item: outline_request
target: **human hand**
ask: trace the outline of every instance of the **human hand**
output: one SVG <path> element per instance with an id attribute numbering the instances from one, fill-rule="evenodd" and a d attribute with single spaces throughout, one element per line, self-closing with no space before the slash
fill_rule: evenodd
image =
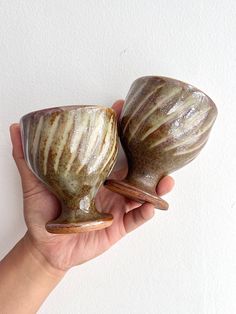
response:
<path id="1" fill-rule="evenodd" d="M 25 221 L 28 229 L 24 239 L 26 245 L 36 257 L 50 265 L 54 269 L 60 271 L 65 271 L 72 267 L 83 263 L 99 255 L 108 249 L 114 244 L 128 233 L 132 231 L 153 217 L 154 213 L 154 206 L 150 204 L 146 203 L 142 205 L 133 201 L 127 199 L 106 189 L 102 185 L 96 197 L 96 205 L 98 210 L 113 214 L 113 224 L 108 228 L 101 230 L 86 233 L 58 235 L 48 233 L 45 228 L 45 224 L 60 214 L 60 204 L 56 197 L 39 181 L 29 169 L 24 159 L 21 141 L 19 124 L 13 124 L 10 128 L 11 137 L 13 148 L 13 155 L 21 177 L 23 193 L 24 205 L 23 203 Z M 157 195 L 164 195 L 173 188 L 174 182 L 172 178 L 167 176 L 160 181 L 157 187 Z M 112 106 L 119 117 L 124 101 L 118 101 Z M 113 178 L 118 179 L 125 177 L 126 169 L 123 169 L 113 174 Z"/>

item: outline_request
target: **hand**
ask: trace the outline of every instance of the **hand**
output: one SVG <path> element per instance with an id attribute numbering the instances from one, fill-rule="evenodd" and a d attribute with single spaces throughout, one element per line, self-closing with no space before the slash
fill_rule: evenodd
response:
<path id="1" fill-rule="evenodd" d="M 135 229 L 153 217 L 154 213 L 154 206 L 150 204 L 146 203 L 142 205 L 133 201 L 129 200 L 102 187 L 100 189 L 96 197 L 96 205 L 98 209 L 112 214 L 114 219 L 112 225 L 108 228 L 102 230 L 85 233 L 64 235 L 57 235 L 48 233 L 45 228 L 45 223 L 55 218 L 60 213 L 60 204 L 56 197 L 38 180 L 28 168 L 24 159 L 21 141 L 19 124 L 13 124 L 10 128 L 11 137 L 13 148 L 13 155 L 21 177 L 24 202 L 24 216 L 28 230 L 24 238 L 26 244 L 36 257 L 43 260 L 56 270 L 65 271 L 74 266 L 85 262 L 99 255 L 108 249 L 115 243 L 127 234 Z M 168 176 L 162 179 L 158 185 L 157 190 L 157 195 L 164 195 L 172 189 L 174 182 L 172 178 Z M 112 106 L 118 117 L 124 102 L 123 101 L 118 101 Z M 113 178 L 121 179 L 125 176 L 126 170 L 122 170 L 113 174 Z"/>

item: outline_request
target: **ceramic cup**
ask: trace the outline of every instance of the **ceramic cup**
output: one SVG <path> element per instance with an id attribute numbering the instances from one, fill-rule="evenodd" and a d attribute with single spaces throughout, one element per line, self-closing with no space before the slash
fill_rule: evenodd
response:
<path id="1" fill-rule="evenodd" d="M 47 231 L 53 233 L 73 233 L 89 231 L 101 229 L 107 227 L 112 224 L 113 217 L 109 214 L 101 213 L 96 210 L 94 199 L 97 191 L 100 186 L 108 176 L 115 162 L 117 155 L 117 131 L 116 114 L 112 109 L 99 106 L 66 106 L 64 107 L 51 108 L 30 113 L 22 117 L 20 124 L 25 158 L 30 168 L 33 172 L 61 201 L 62 207 L 61 215 L 56 219 L 47 223 L 46 226 Z"/>
<path id="2" fill-rule="evenodd" d="M 154 76 L 140 77 L 133 83 L 126 98 L 120 119 L 120 126 L 119 130 L 121 143 L 127 157 L 129 170 L 126 178 L 122 181 L 109 180 L 105 182 L 106 187 L 113 191 L 117 192 L 141 203 L 146 202 L 152 203 L 156 207 L 160 209 L 168 209 L 168 203 L 156 195 L 156 186 L 162 177 L 184 166 L 194 159 L 207 142 L 209 134 L 217 115 L 217 109 L 214 103 L 208 96 L 198 89 L 186 83 L 170 78 Z"/>

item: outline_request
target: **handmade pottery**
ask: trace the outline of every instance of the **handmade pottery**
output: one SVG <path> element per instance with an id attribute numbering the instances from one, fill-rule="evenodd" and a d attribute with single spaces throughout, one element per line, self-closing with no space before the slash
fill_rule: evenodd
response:
<path id="1" fill-rule="evenodd" d="M 217 115 L 217 108 L 211 99 L 201 91 L 191 85 L 170 78 L 153 76 L 138 78 L 132 85 L 126 99 L 120 118 L 120 126 L 119 130 L 121 142 L 127 157 L 129 170 L 126 178 L 122 181 L 109 180 L 105 182 L 107 188 L 142 203 L 147 202 L 151 203 L 161 209 L 168 209 L 168 203 L 156 195 L 156 187 L 160 179 L 164 176 L 182 167 L 194 159 L 206 143 L 208 139 L 209 133 Z"/>
<path id="2" fill-rule="evenodd" d="M 30 113 L 21 118 L 21 132 L 25 158 L 29 166 L 36 176 L 61 200 L 62 208 L 61 215 L 55 220 L 51 221 L 46 224 L 47 231 L 54 233 L 74 233 L 95 230 L 105 228 L 112 224 L 113 217 L 109 214 L 101 213 L 96 210 L 94 199 L 96 193 L 99 187 L 108 176 L 115 162 L 117 154 L 117 131 L 116 114 L 112 109 L 99 106 L 64 106 L 66 107 L 51 108 Z"/>

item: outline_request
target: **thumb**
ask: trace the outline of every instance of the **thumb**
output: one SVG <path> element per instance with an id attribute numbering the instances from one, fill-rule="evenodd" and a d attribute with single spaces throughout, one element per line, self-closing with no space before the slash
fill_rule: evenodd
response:
<path id="1" fill-rule="evenodd" d="M 20 128 L 19 124 L 15 123 L 10 126 L 10 134 L 13 150 L 12 149 L 12 154 L 19 172 L 21 177 L 23 192 L 27 193 L 31 191 L 40 184 L 40 182 L 31 171 L 27 165 L 25 160 L 24 157 L 21 139 Z"/>

